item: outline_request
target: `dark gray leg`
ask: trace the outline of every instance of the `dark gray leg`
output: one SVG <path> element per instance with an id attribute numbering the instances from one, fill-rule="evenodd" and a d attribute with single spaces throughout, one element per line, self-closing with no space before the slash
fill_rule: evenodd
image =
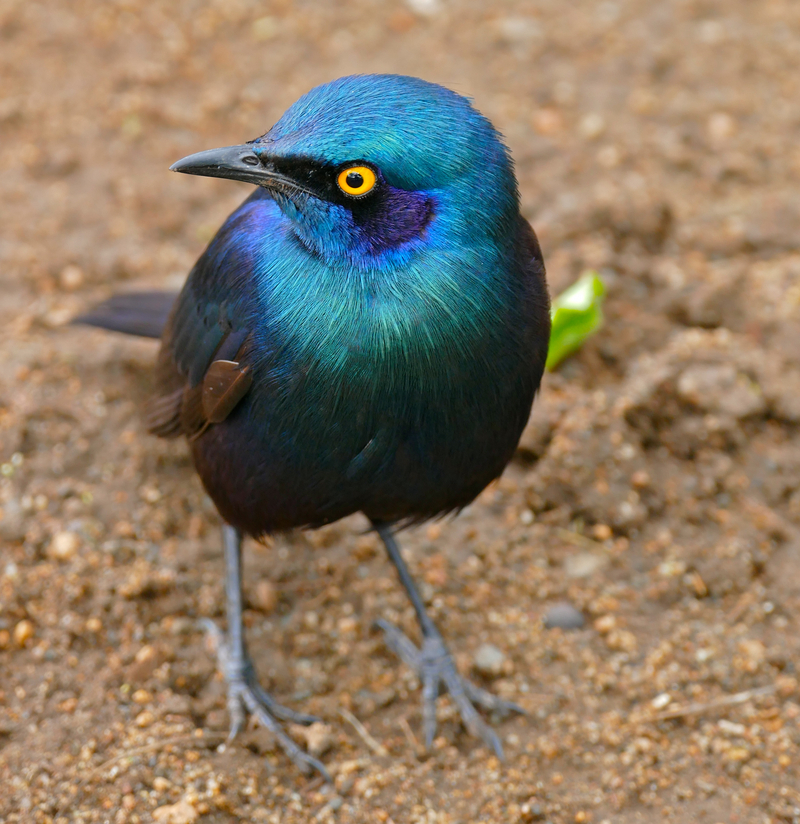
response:
<path id="1" fill-rule="evenodd" d="M 475 704 L 485 709 L 502 713 L 515 712 L 524 713 L 523 709 L 514 703 L 501 699 L 478 687 L 459 675 L 452 657 L 441 635 L 428 614 L 389 525 L 373 523 L 384 544 L 415 610 L 422 634 L 422 645 L 419 649 L 403 632 L 388 621 L 380 620 L 376 623 L 385 633 L 387 645 L 408 665 L 417 672 L 422 684 L 423 698 L 423 726 L 426 746 L 430 749 L 436 730 L 435 702 L 441 690 L 446 690 L 456 705 L 467 730 L 490 746 L 500 759 L 504 759 L 502 745 L 497 735 L 483 720 L 475 708 Z"/>
<path id="2" fill-rule="evenodd" d="M 223 525 L 223 535 L 226 575 L 227 634 L 223 633 L 214 622 L 205 619 L 202 623 L 214 641 L 220 667 L 227 684 L 230 721 L 229 742 L 242 730 L 247 713 L 252 714 L 261 725 L 272 732 L 282 749 L 302 772 L 308 773 L 315 769 L 330 783 L 330 777 L 322 763 L 305 752 L 286 734 L 279 721 L 287 721 L 302 724 L 311 724 L 319 719 L 312 716 L 296 712 L 277 703 L 260 685 L 245 645 L 242 617 L 243 613 L 241 552 L 242 534 L 230 525 Z"/>

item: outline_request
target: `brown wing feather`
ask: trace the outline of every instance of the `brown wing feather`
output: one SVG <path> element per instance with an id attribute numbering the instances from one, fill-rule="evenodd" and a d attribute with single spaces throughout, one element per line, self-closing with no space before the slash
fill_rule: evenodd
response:
<path id="1" fill-rule="evenodd" d="M 173 353 L 175 340 L 183 337 L 176 327 L 177 312 L 173 312 L 166 326 L 156 367 L 156 384 L 159 392 L 148 404 L 145 410 L 145 422 L 149 431 L 159 437 L 172 438 L 184 435 L 190 438 L 199 437 L 210 424 L 224 421 L 249 390 L 252 380 L 249 366 L 237 360 L 247 357 L 248 339 L 246 333 L 228 328 L 223 333 L 199 382 L 192 384 L 190 371 L 180 368 Z"/>

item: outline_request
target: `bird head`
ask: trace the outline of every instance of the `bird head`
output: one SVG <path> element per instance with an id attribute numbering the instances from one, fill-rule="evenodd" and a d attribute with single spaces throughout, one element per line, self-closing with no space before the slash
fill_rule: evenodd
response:
<path id="1" fill-rule="evenodd" d="M 511 159 L 498 133 L 469 100 L 441 86 L 415 78 L 395 75 L 363 75 L 345 77 L 313 89 L 294 103 L 265 135 L 248 143 L 193 154 L 172 165 L 172 171 L 245 181 L 268 188 L 302 243 L 324 258 L 345 258 L 370 265 L 411 253 L 421 246 L 458 237 L 472 245 L 510 237 L 516 226 L 518 195 Z"/>

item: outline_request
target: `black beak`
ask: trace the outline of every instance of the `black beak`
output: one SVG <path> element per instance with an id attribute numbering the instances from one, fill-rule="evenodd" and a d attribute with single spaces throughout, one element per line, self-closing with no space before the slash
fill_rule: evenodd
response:
<path id="1" fill-rule="evenodd" d="M 290 194 L 308 190 L 296 181 L 277 171 L 273 163 L 268 160 L 263 161 L 255 153 L 250 145 L 246 144 L 202 151 L 188 156 L 176 162 L 170 167 L 171 171 L 194 175 L 221 178 L 241 181 L 258 185 Z"/>
<path id="2" fill-rule="evenodd" d="M 219 148 L 200 152 L 187 156 L 173 164 L 169 170 L 194 175 L 240 180 L 256 183 L 261 182 L 261 162 L 249 145 L 242 145 Z"/>

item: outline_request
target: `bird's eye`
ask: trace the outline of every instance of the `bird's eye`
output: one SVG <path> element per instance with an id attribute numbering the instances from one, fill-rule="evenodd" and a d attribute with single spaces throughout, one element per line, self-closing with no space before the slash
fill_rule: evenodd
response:
<path id="1" fill-rule="evenodd" d="M 354 166 L 343 169 L 338 175 L 337 182 L 339 187 L 344 193 L 354 197 L 358 197 L 369 193 L 374 187 L 377 181 L 376 173 L 370 168 L 365 166 Z"/>

